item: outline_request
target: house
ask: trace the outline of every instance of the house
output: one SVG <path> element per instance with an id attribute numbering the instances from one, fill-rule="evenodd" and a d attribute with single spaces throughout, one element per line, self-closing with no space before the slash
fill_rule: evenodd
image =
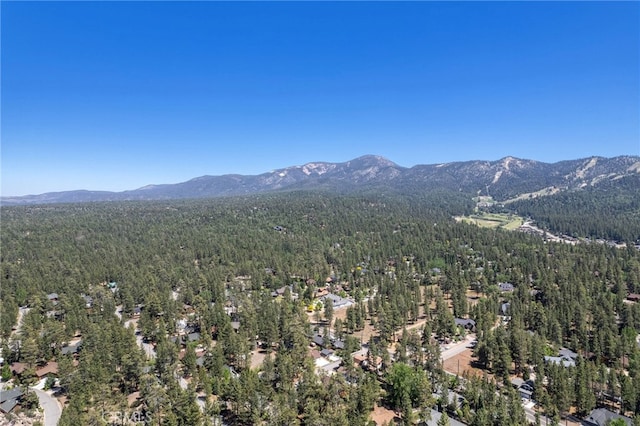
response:
<path id="1" fill-rule="evenodd" d="M 332 343 L 333 347 L 337 350 L 344 349 L 345 347 L 345 342 L 342 340 L 341 340 L 337 339 L 339 340 L 334 340 Z"/>
<path id="2" fill-rule="evenodd" d="M 370 359 L 369 355 L 364 355 L 364 360 L 360 361 L 361 356 L 354 356 L 354 360 L 364 369 L 373 372 L 379 372 L 382 368 L 382 364 L 383 360 L 380 356 L 376 356 L 375 359 Z"/>
<path id="3" fill-rule="evenodd" d="M 342 362 L 342 360 L 338 358 L 338 359 L 319 366 L 319 370 L 323 372 L 328 375 L 333 375 L 337 371 L 340 366 Z"/>
<path id="4" fill-rule="evenodd" d="M 61 348 L 61 354 L 64 355 L 73 355 L 77 354 L 80 350 L 82 345 L 82 341 L 77 341 L 69 345 L 65 346 Z"/>
<path id="5" fill-rule="evenodd" d="M 633 302 L 640 302 L 640 294 L 635 293 L 631 293 L 627 296 L 627 300 Z"/>
<path id="6" fill-rule="evenodd" d="M 317 373 L 323 375 L 333 375 L 339 369 L 342 364 L 342 358 L 336 356 L 332 350 L 326 348 L 318 352 L 317 350 L 313 349 L 310 352 L 311 357 L 313 358 Z"/>
<path id="7" fill-rule="evenodd" d="M 419 423 L 421 424 L 425 424 L 428 426 L 437 426 L 441 420 L 442 414 L 442 413 L 434 409 L 431 409 L 431 418 L 428 420 L 424 420 L 425 423 Z M 449 422 L 448 424 L 452 426 L 465 426 L 465 424 L 455 419 L 456 418 L 449 418 Z"/>
<path id="8" fill-rule="evenodd" d="M 578 354 L 566 348 L 561 348 L 558 353 L 558 356 L 545 356 L 544 359 L 546 363 L 556 364 L 561 365 L 567 367 L 575 367 L 577 358 L 578 358 Z"/>
<path id="9" fill-rule="evenodd" d="M 180 333 L 179 335 L 174 335 L 169 337 L 169 341 L 175 344 L 177 343 L 181 345 L 185 346 L 189 343 L 201 341 L 201 336 L 200 332 L 194 331 L 196 329 L 189 328 L 188 332 L 184 333 Z"/>
<path id="10" fill-rule="evenodd" d="M 526 380 L 526 382 L 523 378 L 515 377 L 511 379 L 510 378 L 510 382 L 515 389 L 519 389 L 523 387 L 528 390 L 533 390 L 533 381 L 531 380 Z"/>
<path id="11" fill-rule="evenodd" d="M 334 351 L 330 349 L 324 348 L 326 349 L 324 349 L 320 351 L 320 355 L 323 357 L 331 357 L 329 356 L 333 355 Z"/>
<path id="12" fill-rule="evenodd" d="M 201 336 L 199 332 L 191 332 L 193 333 L 189 333 L 186 337 L 186 342 L 190 343 L 191 342 L 196 342 L 200 340 L 201 338 Z"/>
<path id="13" fill-rule="evenodd" d="M 271 293 L 272 297 L 284 296 L 285 293 L 288 288 L 292 299 L 293 300 L 297 300 L 298 298 L 298 294 L 294 292 L 293 291 L 293 287 L 292 285 L 288 285 L 277 289 Z"/>
<path id="14" fill-rule="evenodd" d="M 324 338 L 320 335 L 314 335 L 312 339 L 312 342 L 316 345 L 322 347 L 324 347 Z"/>
<path id="15" fill-rule="evenodd" d="M 513 387 L 517 390 L 521 398 L 525 400 L 533 400 L 534 383 L 530 380 L 525 381 L 522 379 L 517 377 L 510 380 Z"/>
<path id="16" fill-rule="evenodd" d="M 54 292 L 47 295 L 47 298 L 54 306 L 58 304 L 59 299 L 59 295 L 58 294 Z"/>
<path id="17" fill-rule="evenodd" d="M 463 328 L 467 330 L 471 330 L 475 329 L 476 323 L 475 321 L 471 319 L 467 319 L 455 318 L 455 325 Z"/>
<path id="18" fill-rule="evenodd" d="M 571 358 L 564 356 L 545 356 L 544 359 L 546 363 L 553 364 L 561 365 L 565 367 L 575 367 L 576 365 L 575 360 Z"/>
<path id="19" fill-rule="evenodd" d="M 599 408 L 591 411 L 589 417 L 582 422 L 582 426 L 604 426 L 608 424 L 613 420 L 621 419 L 629 426 L 633 426 L 633 421 L 629 418 L 613 412 L 607 409 L 603 408 Z"/>
<path id="20" fill-rule="evenodd" d="M 329 289 L 326 287 L 322 287 L 324 288 L 318 288 L 316 291 L 315 297 L 317 298 L 321 298 L 329 294 Z"/>
<path id="21" fill-rule="evenodd" d="M 349 300 L 332 293 L 330 293 L 323 297 L 322 296 L 322 300 L 325 300 L 330 299 L 333 303 L 333 307 L 336 308 L 346 307 L 351 305 L 354 303 Z"/>
<path id="22" fill-rule="evenodd" d="M 93 304 L 93 299 L 91 296 L 85 295 L 84 294 L 80 296 L 84 299 L 86 308 L 91 308 Z"/>
<path id="23" fill-rule="evenodd" d="M 286 288 L 286 286 L 282 286 L 284 287 L 279 288 L 274 291 L 271 292 L 271 296 L 274 297 L 283 296 L 285 292 Z"/>
<path id="24" fill-rule="evenodd" d="M 17 387 L 9 390 L 4 390 L 0 391 L 0 411 L 6 414 L 11 412 L 20 401 L 24 393 L 23 389 L 21 387 Z"/>
<path id="25" fill-rule="evenodd" d="M 315 364 L 317 362 L 315 361 L 321 358 L 322 358 L 321 352 L 315 349 L 311 349 L 310 352 L 311 357 L 314 361 Z"/>
<path id="26" fill-rule="evenodd" d="M 12 373 L 16 375 L 20 375 L 27 369 L 27 365 L 24 363 L 19 362 L 15 362 L 10 365 L 10 369 Z"/>
<path id="27" fill-rule="evenodd" d="M 504 282 L 498 284 L 499 290 L 502 292 L 513 292 L 515 289 L 514 285 L 512 283 Z"/>
<path id="28" fill-rule="evenodd" d="M 39 379 L 41 379 L 45 377 L 57 375 L 58 373 L 58 363 L 56 362 L 50 361 L 52 362 L 48 362 L 43 366 L 37 369 L 36 370 L 36 375 L 37 375 Z"/>
<path id="29" fill-rule="evenodd" d="M 507 316 L 510 311 L 511 304 L 508 302 L 503 302 L 501 306 L 501 311 L 503 316 Z"/>
<path id="30" fill-rule="evenodd" d="M 559 356 L 569 358 L 575 360 L 573 361 L 577 360 L 578 356 L 578 354 L 566 348 L 561 348 L 559 351 Z"/>
<path id="31" fill-rule="evenodd" d="M 521 399 L 529 401 L 533 401 L 533 388 L 529 388 L 525 385 L 517 389 L 520 397 Z"/>

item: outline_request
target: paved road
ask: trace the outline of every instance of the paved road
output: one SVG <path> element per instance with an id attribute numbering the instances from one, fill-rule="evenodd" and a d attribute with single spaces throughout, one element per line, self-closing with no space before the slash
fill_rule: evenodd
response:
<path id="1" fill-rule="evenodd" d="M 474 334 L 468 334 L 464 340 L 448 345 L 447 349 L 446 349 L 441 352 L 441 356 L 442 362 L 457 355 L 463 352 L 467 349 L 471 347 L 471 343 L 477 338 Z M 535 424 L 535 410 L 527 405 L 523 404 L 525 415 L 528 422 Z M 540 416 L 540 424 L 543 426 L 547 426 L 547 421 L 545 416 Z"/>
<path id="2" fill-rule="evenodd" d="M 530 424 L 535 424 L 535 411 L 527 406 L 524 406 L 525 416 L 528 422 L 532 423 Z M 546 416 L 541 414 L 540 417 L 540 423 L 542 426 L 546 426 L 551 424 L 551 420 L 547 420 Z"/>
<path id="3" fill-rule="evenodd" d="M 46 392 L 38 389 L 33 389 L 38 397 L 40 405 L 44 411 L 44 426 L 56 426 L 61 416 L 62 410 L 59 403 L 56 399 Z"/>
<path id="4" fill-rule="evenodd" d="M 470 334 L 465 337 L 465 339 L 455 343 L 448 345 L 447 349 L 446 349 L 441 352 L 441 356 L 442 362 L 457 355 L 463 352 L 467 349 L 471 347 L 471 343 L 476 339 L 475 334 Z"/>

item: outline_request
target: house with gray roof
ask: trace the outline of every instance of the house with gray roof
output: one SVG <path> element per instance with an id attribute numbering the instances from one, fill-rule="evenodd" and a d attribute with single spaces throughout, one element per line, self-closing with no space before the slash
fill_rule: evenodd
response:
<path id="1" fill-rule="evenodd" d="M 79 352 L 82 345 L 82 341 L 78 341 L 74 343 L 61 348 L 61 354 L 64 355 L 74 355 L 78 353 Z"/>
<path id="2" fill-rule="evenodd" d="M 200 340 L 201 338 L 201 336 L 199 332 L 192 332 L 186 336 L 186 341 L 189 342 L 196 342 Z"/>
<path id="3" fill-rule="evenodd" d="M 514 388 L 518 391 L 519 395 L 522 399 L 529 400 L 533 400 L 534 382 L 531 380 L 524 380 L 520 378 L 516 377 L 511 379 L 511 383 Z"/>
<path id="4" fill-rule="evenodd" d="M 24 393 L 23 389 L 21 387 L 17 387 L 12 389 L 0 391 L 0 411 L 6 414 L 11 412 L 19 403 Z"/>
<path id="5" fill-rule="evenodd" d="M 333 307 L 336 308 L 346 307 L 352 305 L 353 303 L 351 300 L 344 298 L 332 293 L 330 293 L 325 296 L 321 298 L 324 300 L 331 299 L 333 303 Z"/>
<path id="6" fill-rule="evenodd" d="M 563 357 L 566 357 L 575 360 L 578 358 L 578 354 L 566 348 L 561 348 L 559 351 L 559 355 Z"/>
<path id="7" fill-rule="evenodd" d="M 476 327 L 476 323 L 473 319 L 469 319 L 455 318 L 455 324 L 456 326 L 460 326 L 467 330 L 472 330 Z"/>
<path id="8" fill-rule="evenodd" d="M 498 284 L 499 290 L 502 292 L 512 292 L 515 290 L 515 286 L 511 283 L 505 282 Z"/>
<path id="9" fill-rule="evenodd" d="M 574 359 L 564 356 L 545 356 L 544 359 L 546 363 L 560 365 L 566 367 L 575 367 L 576 363 Z"/>
<path id="10" fill-rule="evenodd" d="M 88 295 L 82 294 L 81 296 L 83 299 L 85 303 L 85 307 L 87 308 L 91 308 L 93 305 L 93 299 L 92 297 Z"/>
<path id="11" fill-rule="evenodd" d="M 319 346 L 324 347 L 325 344 L 323 336 L 322 336 L 318 334 L 313 336 L 312 341 L 315 344 Z"/>
<path id="12" fill-rule="evenodd" d="M 504 302 L 501 306 L 501 311 L 503 315 L 503 316 L 507 316 L 510 311 L 511 304 L 508 302 Z"/>
<path id="13" fill-rule="evenodd" d="M 546 363 L 556 364 L 561 365 L 567 367 L 575 367 L 577 358 L 578 358 L 578 354 L 566 348 L 560 348 L 558 356 L 545 356 L 544 359 Z"/>
<path id="14" fill-rule="evenodd" d="M 427 423 L 422 423 L 420 424 L 425 424 L 428 426 L 437 426 L 439 421 L 442 416 L 442 413 L 434 409 L 431 409 L 431 419 L 424 421 Z M 449 424 L 452 426 L 465 426 L 465 424 L 453 418 L 449 417 Z"/>
<path id="15" fill-rule="evenodd" d="M 335 349 L 344 349 L 345 347 L 345 342 L 342 340 L 337 339 L 339 340 L 333 340 L 332 344 Z"/>
<path id="16" fill-rule="evenodd" d="M 334 354 L 334 351 L 330 349 L 326 348 L 320 351 L 321 356 L 325 357 L 329 357 Z"/>
<path id="17" fill-rule="evenodd" d="M 633 425 L 632 419 L 613 412 L 607 409 L 603 408 L 599 408 L 591 411 L 590 415 L 582 422 L 582 426 L 605 426 L 610 422 L 617 419 L 621 419 L 629 426 Z"/>

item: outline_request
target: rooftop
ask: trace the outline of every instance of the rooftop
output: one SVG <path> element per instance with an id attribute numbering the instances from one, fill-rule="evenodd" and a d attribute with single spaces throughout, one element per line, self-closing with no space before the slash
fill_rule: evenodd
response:
<path id="1" fill-rule="evenodd" d="M 607 425 L 610 421 L 618 419 L 622 419 L 629 426 L 633 425 L 632 419 L 613 412 L 607 409 L 603 408 L 593 409 L 589 416 L 586 420 L 586 425 L 593 426 L 603 426 Z"/>

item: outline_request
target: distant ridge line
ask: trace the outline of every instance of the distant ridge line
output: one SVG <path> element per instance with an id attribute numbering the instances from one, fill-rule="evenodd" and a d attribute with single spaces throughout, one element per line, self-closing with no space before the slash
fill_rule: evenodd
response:
<path id="1" fill-rule="evenodd" d="M 270 171 L 257 175 L 228 174 L 216 176 L 207 175 L 196 177 L 184 182 L 172 184 L 147 185 L 137 189 L 118 192 L 82 190 L 50 192 L 44 194 L 9 197 L 0 197 L 2 206 L 35 204 L 98 202 L 133 200 L 163 200 L 251 195 L 286 190 L 324 190 L 346 193 L 361 190 L 375 190 L 396 191 L 406 193 L 435 190 L 447 190 L 479 195 L 490 195 L 498 200 L 553 187 L 563 190 L 592 187 L 624 178 L 637 178 L 640 174 L 640 156 L 620 156 L 609 158 L 594 156 L 586 158 L 548 163 L 508 156 L 495 161 L 479 160 L 419 165 L 408 168 L 400 166 L 384 157 L 376 155 L 365 155 L 342 163 L 312 162 Z"/>

